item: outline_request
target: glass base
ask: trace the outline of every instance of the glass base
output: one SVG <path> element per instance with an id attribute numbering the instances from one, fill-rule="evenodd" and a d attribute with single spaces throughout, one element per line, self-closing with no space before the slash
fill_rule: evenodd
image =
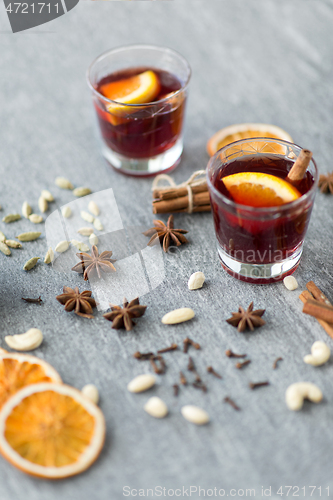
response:
<path id="1" fill-rule="evenodd" d="M 171 148 L 157 156 L 149 158 L 134 159 L 123 156 L 113 151 L 104 142 L 102 146 L 102 154 L 111 165 L 112 167 L 121 172 L 128 175 L 140 177 L 148 177 L 163 172 L 170 171 L 178 165 L 183 151 L 183 141 L 181 137 Z"/>
<path id="2" fill-rule="evenodd" d="M 268 284 L 283 280 L 288 275 L 292 274 L 298 266 L 302 253 L 302 249 L 303 245 L 300 245 L 292 255 L 286 259 L 282 261 L 265 264 L 245 263 L 237 260 L 233 258 L 228 254 L 218 245 L 218 253 L 222 266 L 229 274 L 237 279 L 250 283 L 261 284 Z"/>

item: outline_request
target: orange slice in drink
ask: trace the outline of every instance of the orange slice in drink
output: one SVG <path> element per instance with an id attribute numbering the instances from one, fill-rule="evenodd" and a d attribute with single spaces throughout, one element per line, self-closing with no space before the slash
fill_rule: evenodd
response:
<path id="1" fill-rule="evenodd" d="M 223 182 L 230 194 L 233 200 L 237 203 L 253 207 L 270 207 L 282 205 L 293 201 L 299 198 L 301 194 L 295 187 L 283 179 L 272 175 L 259 172 L 243 172 L 234 174 L 222 178 Z"/>
<path id="2" fill-rule="evenodd" d="M 0 412 L 0 451 L 6 459 L 19 469 L 29 474 L 45 478 L 54 479 L 68 477 L 79 473 L 87 469 L 97 458 L 103 446 L 105 435 L 105 421 L 101 410 L 78 390 L 64 384 L 56 384 L 42 383 L 29 385 L 17 392 L 5 403 Z"/>
<path id="3" fill-rule="evenodd" d="M 293 142 L 292 137 L 285 131 L 281 128 L 273 125 L 257 123 L 244 123 L 229 126 L 220 130 L 211 137 L 207 143 L 207 151 L 209 156 L 213 156 L 218 150 L 227 145 L 236 141 L 244 139 L 260 137 L 274 138 L 284 140 L 289 142 Z M 258 151 L 258 144 L 254 140 L 251 148 L 255 151 Z M 277 153 L 284 154 L 284 149 L 280 151 L 279 145 L 277 143 Z M 273 150 L 261 150 L 261 152 L 276 152 Z M 260 147 L 262 148 L 262 143 L 260 143 Z"/>
<path id="4" fill-rule="evenodd" d="M 49 364 L 43 360 L 31 355 L 19 353 L 14 353 L 0 352 L 0 409 L 7 400 L 15 393 L 19 390 L 28 385 L 42 382 L 57 383 L 61 383 L 61 378 L 55 369 Z"/>
<path id="5" fill-rule="evenodd" d="M 140 74 L 127 78 L 105 84 L 101 86 L 100 91 L 104 96 L 113 101 L 125 104 L 140 104 L 152 102 L 157 96 L 160 90 L 160 83 L 156 74 L 152 70 L 148 70 Z"/>

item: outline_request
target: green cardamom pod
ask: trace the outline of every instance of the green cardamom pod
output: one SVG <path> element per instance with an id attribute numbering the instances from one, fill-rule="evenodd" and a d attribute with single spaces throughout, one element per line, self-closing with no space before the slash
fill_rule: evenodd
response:
<path id="1" fill-rule="evenodd" d="M 35 240 L 39 238 L 41 234 L 41 232 L 34 232 L 33 231 L 29 232 L 22 233 L 16 237 L 18 239 L 23 242 L 31 241 Z"/>
<path id="2" fill-rule="evenodd" d="M 28 271 L 32 269 L 37 263 L 40 258 L 41 257 L 33 257 L 26 262 L 23 267 L 23 270 Z"/>
<path id="3" fill-rule="evenodd" d="M 3 217 L 2 221 L 6 223 L 10 223 L 18 220 L 21 219 L 21 215 L 17 213 L 15 214 L 9 214 L 4 217 Z"/>
<path id="4" fill-rule="evenodd" d="M 54 253 L 51 247 L 50 247 L 46 254 L 44 259 L 44 263 L 49 264 L 54 260 Z"/>
<path id="5" fill-rule="evenodd" d="M 73 194 L 78 197 L 82 197 L 85 196 L 89 194 L 91 194 L 91 190 L 89 188 L 85 187 L 78 187 L 73 190 Z"/>
<path id="6" fill-rule="evenodd" d="M 14 241 L 16 240 L 8 240 L 6 239 L 4 243 L 9 247 L 17 249 L 20 248 L 22 248 L 22 244 L 19 242 Z"/>
<path id="7" fill-rule="evenodd" d="M 1 242 L 5 242 L 6 238 L 3 232 L 0 231 L 0 240 Z"/>
<path id="8" fill-rule="evenodd" d="M 59 187 L 63 189 L 67 189 L 71 190 L 75 188 L 74 187 L 71 182 L 67 179 L 63 177 L 57 177 L 55 181 L 56 185 Z"/>
<path id="9" fill-rule="evenodd" d="M 30 205 L 25 201 L 22 206 L 22 213 L 25 218 L 29 218 L 29 216 L 32 212 L 32 209 Z"/>
<path id="10" fill-rule="evenodd" d="M 11 255 L 11 251 L 8 246 L 4 242 L 0 242 L 0 251 L 4 254 L 8 256 Z"/>

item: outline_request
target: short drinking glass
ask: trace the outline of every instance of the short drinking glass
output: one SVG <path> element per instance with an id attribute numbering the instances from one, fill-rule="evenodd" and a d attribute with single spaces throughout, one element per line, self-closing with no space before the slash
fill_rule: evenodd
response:
<path id="1" fill-rule="evenodd" d="M 131 175 L 142 176 L 152 175 L 174 168 L 179 162 L 183 149 L 183 128 L 186 102 L 191 72 L 188 62 L 179 54 L 168 48 L 146 45 L 134 45 L 113 49 L 99 56 L 89 68 L 87 76 L 98 121 L 102 140 L 102 153 L 111 165 L 118 170 Z"/>
<path id="2" fill-rule="evenodd" d="M 294 186 L 287 183 L 286 177 L 301 151 L 297 145 L 277 139 L 259 138 L 252 138 L 235 142 L 222 148 L 210 159 L 207 169 L 207 179 L 213 213 L 219 258 L 224 269 L 233 276 L 241 280 L 253 283 L 263 284 L 281 280 L 297 268 L 302 252 L 303 244 L 313 205 L 318 178 L 317 166 L 312 159 L 302 179 Z M 254 173 L 255 178 L 267 180 L 267 175 L 273 180 L 272 185 L 278 194 L 282 190 L 293 193 L 297 187 L 298 198 L 286 203 L 275 206 L 257 207 L 255 201 L 252 205 L 236 203 L 222 180 L 231 174 Z M 243 191 L 247 197 L 249 192 Z"/>

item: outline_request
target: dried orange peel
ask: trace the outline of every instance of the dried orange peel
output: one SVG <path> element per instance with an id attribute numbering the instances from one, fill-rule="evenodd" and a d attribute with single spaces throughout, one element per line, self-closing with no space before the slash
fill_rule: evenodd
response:
<path id="1" fill-rule="evenodd" d="M 213 156 L 218 150 L 227 145 L 239 140 L 251 138 L 262 137 L 281 139 L 289 142 L 293 142 L 292 137 L 283 129 L 274 125 L 258 123 L 243 123 L 233 125 L 223 128 L 214 134 L 207 142 L 207 151 L 209 156 Z M 254 149 L 256 149 L 254 142 Z"/>
<path id="2" fill-rule="evenodd" d="M 54 368 L 48 363 L 43 360 L 31 355 L 19 353 L 0 352 L 0 409 L 7 400 L 15 393 L 19 390 L 28 385 L 44 382 L 55 383 L 62 383 L 60 376 Z"/>
<path id="3" fill-rule="evenodd" d="M 221 179 L 229 192 L 233 200 L 237 203 L 253 207 L 269 207 L 282 205 L 293 201 L 299 198 L 301 194 L 295 187 L 288 182 L 276 176 L 259 172 L 242 172 L 224 177 Z"/>
<path id="4" fill-rule="evenodd" d="M 27 386 L 14 394 L 3 406 L 0 412 L 0 451 L 5 458 L 15 466 L 26 473 L 43 478 L 54 479 L 72 476 L 86 470 L 97 458 L 103 446 L 105 437 L 105 423 L 103 413 L 95 404 L 78 390 L 64 384 L 41 383 Z"/>

